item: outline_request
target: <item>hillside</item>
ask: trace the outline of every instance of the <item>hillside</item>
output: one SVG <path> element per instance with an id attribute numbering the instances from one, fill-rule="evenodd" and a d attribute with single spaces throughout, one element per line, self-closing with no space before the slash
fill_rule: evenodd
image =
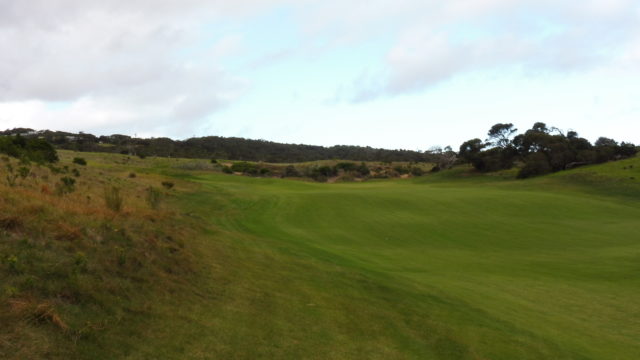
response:
<path id="1" fill-rule="evenodd" d="M 85 133 L 72 133 L 59 131 L 43 130 L 38 131 L 27 128 L 18 128 L 0 131 L 0 135 L 21 135 L 25 137 L 34 137 L 44 139 L 61 149 L 89 152 L 105 152 L 109 153 L 135 155 L 142 157 L 151 156 L 182 158 L 207 158 L 287 163 L 337 159 L 357 161 L 391 161 L 432 162 L 437 158 L 437 154 L 407 150 L 393 150 L 358 146 L 340 145 L 329 147 L 299 144 L 286 144 L 263 140 L 256 140 L 232 137 L 211 136 L 194 138 L 183 140 L 175 140 L 168 138 L 140 138 L 117 134 L 106 136 L 97 136 Z"/>
<path id="2" fill-rule="evenodd" d="M 75 192 L 61 196 L 43 192 L 43 185 L 53 188 L 62 174 L 51 174 L 49 169 L 33 169 L 36 176 L 13 188 L 0 184 L 4 231 L 0 233 L 4 263 L 0 273 L 5 287 L 1 300 L 0 354 L 3 358 L 162 359 L 562 359 L 634 359 L 640 351 L 638 256 L 640 249 L 640 158 L 590 166 L 527 180 L 516 180 L 514 170 L 482 175 L 463 167 L 417 178 L 329 184 L 289 180 L 225 175 L 205 160 L 127 158 L 121 155 L 60 152 L 61 165 L 81 172 Z M 125 206 L 119 213 L 106 208 L 102 199 L 104 186 L 114 184 L 123 189 Z M 144 200 L 148 186 L 162 188 L 162 207 L 154 209 Z M 125 229 L 126 238 L 95 232 Z M 73 165 L 73 157 L 86 157 L 87 167 Z M 160 182 L 175 182 L 173 189 L 163 189 Z M 127 256 L 122 264 L 119 259 L 125 248 Z"/>

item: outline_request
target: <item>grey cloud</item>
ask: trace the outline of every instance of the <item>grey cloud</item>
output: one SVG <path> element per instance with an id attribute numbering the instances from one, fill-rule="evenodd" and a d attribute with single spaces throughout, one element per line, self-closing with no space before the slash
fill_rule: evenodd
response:
<path id="1" fill-rule="evenodd" d="M 231 5 L 221 2 L 199 0 L 173 1 L 164 0 L 144 1 L 89 1 L 67 0 L 56 1 L 40 0 L 22 1 L 0 0 L 0 78 L 0 104 L 31 104 L 31 111 L 51 120 L 64 118 L 65 123 L 77 123 L 98 130 L 105 124 L 143 129 L 166 128 L 178 123 L 193 127 L 202 118 L 226 106 L 241 94 L 247 83 L 226 72 L 207 57 L 191 59 L 181 58 L 180 51 L 194 44 L 202 24 L 223 15 L 240 16 L 246 12 L 241 4 Z M 52 112 L 37 104 L 50 101 L 66 102 L 70 106 L 64 111 Z M 243 5 L 260 4 L 265 1 L 250 1 Z"/>

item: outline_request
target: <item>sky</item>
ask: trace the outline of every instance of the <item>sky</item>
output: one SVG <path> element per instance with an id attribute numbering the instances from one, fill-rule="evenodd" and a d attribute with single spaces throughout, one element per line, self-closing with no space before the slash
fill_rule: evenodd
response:
<path id="1" fill-rule="evenodd" d="M 640 0 L 364 0 L 178 0 L 0 0 L 0 129 L 25 127 L 107 135 L 117 133 L 141 137 L 170 137 L 175 139 L 215 135 L 330 146 L 340 144 L 419 150 L 450 145 L 455 148 L 470 138 L 484 138 L 494 123 L 512 123 L 523 132 L 539 121 L 564 130 L 574 130 L 593 142 L 599 135 L 640 144 Z"/>

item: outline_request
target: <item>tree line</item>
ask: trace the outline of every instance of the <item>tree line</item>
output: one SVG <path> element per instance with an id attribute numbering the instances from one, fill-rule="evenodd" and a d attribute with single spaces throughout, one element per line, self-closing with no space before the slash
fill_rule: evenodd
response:
<path id="1" fill-rule="evenodd" d="M 212 136 L 195 138 L 184 140 L 175 140 L 168 138 L 138 138 L 117 134 L 106 136 L 99 136 L 83 133 L 74 133 L 45 130 L 41 131 L 25 128 L 18 128 L 0 132 L 0 135 L 21 135 L 28 138 L 36 137 L 46 140 L 57 148 L 80 151 L 119 153 L 144 157 L 148 156 L 194 158 L 208 158 L 277 163 L 291 163 L 337 159 L 356 161 L 413 162 L 436 162 L 439 155 L 428 151 L 424 152 L 407 150 L 392 150 L 367 147 L 341 145 L 329 147 L 297 144 L 287 144 L 261 140 L 254 140 L 241 138 Z"/>
<path id="2" fill-rule="evenodd" d="M 483 172 L 489 172 L 510 169 L 518 162 L 522 165 L 518 173 L 518 178 L 526 178 L 573 168 L 579 166 L 599 163 L 633 157 L 639 151 L 633 143 L 619 142 L 602 136 L 592 145 L 587 139 L 580 137 L 576 131 L 564 132 L 556 127 L 548 127 L 545 123 L 537 122 L 530 128 L 520 135 L 512 123 L 497 123 L 489 130 L 485 141 L 477 138 L 466 141 L 460 147 L 458 155 L 462 161 L 469 163 L 476 169 Z"/>

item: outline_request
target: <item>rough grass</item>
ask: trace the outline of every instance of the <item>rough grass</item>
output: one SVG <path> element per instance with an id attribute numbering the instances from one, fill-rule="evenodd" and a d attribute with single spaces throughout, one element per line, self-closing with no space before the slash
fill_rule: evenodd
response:
<path id="1" fill-rule="evenodd" d="M 154 178 L 139 178 L 134 181 L 120 177 L 118 172 L 83 168 L 72 193 L 59 195 L 51 191 L 59 179 L 70 174 L 73 167 L 68 152 L 57 166 L 69 168 L 56 175 L 46 167 L 31 165 L 32 175 L 12 188 L 0 181 L 0 359 L 72 358 L 77 357 L 95 358 L 99 355 L 112 359 L 115 353 L 126 351 L 126 346 L 113 349 L 113 345 L 137 330 L 135 324 L 148 316 L 154 304 L 149 297 L 176 290 L 192 270 L 191 257 L 184 248 L 183 238 L 188 237 L 189 230 L 177 227 L 174 221 L 178 217 L 174 212 L 150 209 L 141 198 L 145 195 L 146 184 Z M 102 198 L 103 187 L 112 184 L 122 187 L 123 205 L 118 213 L 108 209 Z M 0 177 L 8 170 L 2 166 Z"/>
<path id="2" fill-rule="evenodd" d="M 167 245 L 161 241 L 139 248 L 157 255 L 181 240 L 186 258 L 161 257 L 158 264 L 174 264 L 173 269 L 185 269 L 174 261 L 189 263 L 191 271 L 176 273 L 145 265 L 148 273 L 134 282 L 128 278 L 140 270 L 129 268 L 110 276 L 91 262 L 97 256 L 117 262 L 116 253 L 91 253 L 91 249 L 44 248 L 41 253 L 67 259 L 68 268 L 88 266 L 118 285 L 110 298 L 100 286 L 86 293 L 97 294 L 78 305 L 61 301 L 59 296 L 30 298 L 23 294 L 5 295 L 3 309 L 19 322 L 0 338 L 0 350 L 20 339 L 22 355 L 41 349 L 49 357 L 160 359 L 635 359 L 640 351 L 640 277 L 640 207 L 639 158 L 596 166 L 524 181 L 515 180 L 512 171 L 486 176 L 461 168 L 416 179 L 332 184 L 228 176 L 178 165 L 189 161 L 177 159 L 128 159 L 117 155 L 83 154 L 100 180 L 100 172 L 121 180 L 134 170 L 139 176 L 120 184 L 135 202 L 125 202 L 124 214 L 115 217 L 130 234 L 181 229 Z M 64 208 L 64 198 L 47 205 L 35 194 L 33 202 L 6 215 L 7 234 L 28 233 L 34 218 L 58 219 L 46 228 L 67 240 L 50 240 L 68 244 L 83 243 L 91 219 L 114 215 L 103 207 L 92 212 L 89 206 L 74 211 L 85 220 L 70 223 L 67 213 L 79 206 L 77 198 Z M 145 204 L 145 188 L 158 185 L 167 175 L 178 189 L 170 191 L 162 221 L 145 222 L 146 216 L 160 216 Z M 91 335 L 71 337 L 65 327 L 77 330 L 81 318 Z M 10 260 L 3 265 L 3 280 L 15 278 Z M 62 344 L 74 344 L 66 354 L 51 352 Z M 63 162 L 73 158 L 73 153 L 62 152 Z M 74 283 L 63 277 L 59 283 Z"/>

